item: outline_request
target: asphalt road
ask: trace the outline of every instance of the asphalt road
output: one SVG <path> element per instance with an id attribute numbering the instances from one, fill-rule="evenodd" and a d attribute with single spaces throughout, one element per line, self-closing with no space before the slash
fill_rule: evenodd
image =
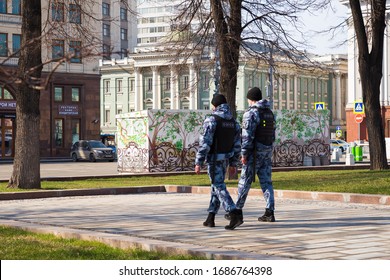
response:
<path id="1" fill-rule="evenodd" d="M 117 162 L 42 162 L 41 165 L 41 178 L 54 178 L 69 177 L 92 176 L 118 175 L 117 166 Z M 4 163 L 0 165 L 0 180 L 8 180 L 12 174 L 13 168 L 13 163 Z"/>

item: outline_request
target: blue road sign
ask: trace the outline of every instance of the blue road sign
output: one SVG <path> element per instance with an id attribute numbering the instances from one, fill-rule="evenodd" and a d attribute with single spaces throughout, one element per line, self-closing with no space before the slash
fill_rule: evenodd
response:
<path id="1" fill-rule="evenodd" d="M 318 102 L 313 104 L 315 104 L 315 110 L 324 110 L 325 108 L 325 103 L 323 102 Z"/>
<path id="2" fill-rule="evenodd" d="M 355 102 L 354 105 L 354 114 L 364 114 L 364 107 L 363 102 Z"/>

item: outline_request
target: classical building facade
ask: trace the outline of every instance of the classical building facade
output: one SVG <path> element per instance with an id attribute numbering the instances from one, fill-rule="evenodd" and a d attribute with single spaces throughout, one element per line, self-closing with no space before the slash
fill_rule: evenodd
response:
<path id="1" fill-rule="evenodd" d="M 42 24 L 45 28 L 44 32 L 45 36 L 42 51 L 42 60 L 45 64 L 43 70 L 43 78 L 50 78 L 44 90 L 41 91 L 40 107 L 41 119 L 40 132 L 42 157 L 69 157 L 70 146 L 79 139 L 100 139 L 100 75 L 98 67 L 98 58 L 126 57 L 128 52 L 134 49 L 136 42 L 136 17 L 129 11 L 127 2 L 135 7 L 134 1 L 92 0 L 80 2 L 82 6 L 78 6 L 75 2 L 69 0 L 51 1 L 42 1 Z M 1 146 L 0 159 L 10 158 L 14 157 L 16 128 L 15 123 L 16 113 L 15 86 L 6 73 L 11 73 L 16 69 L 18 62 L 17 52 L 21 47 L 21 13 L 22 9 L 20 0 L 2 0 L 0 4 L 0 60 L 1 64 L 0 85 L 0 128 Z M 84 28 L 97 36 L 95 49 L 100 57 L 90 57 L 84 56 L 82 51 L 85 39 L 71 32 Z M 55 25 L 63 27 L 68 30 L 68 34 L 61 34 Z M 64 58 L 72 53 L 72 57 L 59 63 L 52 60 Z M 91 17 L 87 18 L 80 10 L 85 8 Z"/>
<path id="2" fill-rule="evenodd" d="M 156 50 L 131 54 L 128 58 L 107 60 L 100 60 L 101 84 L 101 101 L 102 133 L 115 133 L 116 129 L 115 116 L 119 114 L 150 109 L 210 109 L 212 96 L 215 92 L 215 71 L 214 62 L 207 56 L 193 57 L 184 61 L 174 61 L 173 55 Z M 262 89 L 263 95 L 273 99 L 273 109 L 314 109 L 317 102 L 324 102 L 325 108 L 330 110 L 331 114 L 330 132 L 335 133 L 337 129 L 345 132 L 345 108 L 348 76 L 347 71 L 347 60 L 345 55 L 330 55 L 314 58 L 323 66 L 316 68 L 309 67 L 305 68 L 298 67 L 294 64 L 284 62 L 276 63 L 273 75 L 273 88 L 271 97 L 268 90 L 270 81 L 269 74 L 269 65 L 265 63 L 262 64 L 244 57 L 240 60 L 236 96 L 236 102 L 237 110 L 244 110 L 248 107 L 246 93 L 249 88 L 256 86 Z"/>

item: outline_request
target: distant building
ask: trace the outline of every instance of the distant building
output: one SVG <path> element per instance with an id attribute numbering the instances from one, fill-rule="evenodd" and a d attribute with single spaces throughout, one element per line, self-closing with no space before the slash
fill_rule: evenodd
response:
<path id="1" fill-rule="evenodd" d="M 98 58 L 85 57 L 78 51 L 83 44 L 83 38 L 68 35 L 56 34 L 55 29 L 43 46 L 42 58 L 44 62 L 60 57 L 74 51 L 76 55 L 67 61 L 60 64 L 53 62 L 46 63 L 43 70 L 43 77 L 53 74 L 46 88 L 41 91 L 40 107 L 41 117 L 40 137 L 41 141 L 41 157 L 69 157 L 71 144 L 80 139 L 100 139 L 100 75 L 98 67 Z M 80 27 L 95 33 L 100 44 L 93 47 L 106 59 L 126 57 L 128 52 L 133 52 L 136 42 L 136 17 L 128 9 L 127 2 L 135 8 L 134 1 L 95 0 L 95 5 L 88 6 L 88 12 L 98 20 L 87 20 L 84 14 L 80 12 L 80 7 L 71 1 L 52 1 L 44 0 L 42 4 L 43 27 L 48 28 L 47 22 L 63 26 L 67 26 L 70 33 Z M 21 46 L 21 0 L 5 0 L 0 2 L 0 59 L 2 70 L 13 70 L 17 67 L 18 57 L 9 58 L 10 54 L 17 52 Z M 0 75 L 0 136 L 7 135 L 7 141 L 0 141 L 0 159 L 13 158 L 16 148 L 14 142 L 16 131 L 15 123 L 16 113 L 16 101 L 14 95 L 16 88 L 3 71 Z M 78 1 L 80 5 L 85 5 L 85 1 Z"/>
<path id="2" fill-rule="evenodd" d="M 101 84 L 101 101 L 102 131 L 107 134 L 116 132 L 115 116 L 122 113 L 150 109 L 210 109 L 212 96 L 215 92 L 214 64 L 210 57 L 204 56 L 192 57 L 183 64 L 173 62 L 173 54 L 169 54 L 157 49 L 132 54 L 127 58 L 120 60 L 100 60 Z M 330 126 L 331 133 L 335 133 L 337 126 L 345 133 L 345 113 L 344 109 L 347 89 L 347 60 L 345 55 L 331 55 L 314 58 L 322 64 L 322 68 L 313 69 L 309 68 L 300 68 L 291 63 L 277 62 L 273 76 L 273 92 L 272 96 L 274 109 L 314 109 L 315 102 L 324 102 L 325 108 L 330 110 L 332 118 Z M 269 81 L 269 64 L 241 57 L 237 83 L 236 100 L 237 110 L 245 110 L 248 106 L 246 98 L 246 93 L 249 88 L 257 86 L 263 90 L 263 97 L 267 97 Z"/>

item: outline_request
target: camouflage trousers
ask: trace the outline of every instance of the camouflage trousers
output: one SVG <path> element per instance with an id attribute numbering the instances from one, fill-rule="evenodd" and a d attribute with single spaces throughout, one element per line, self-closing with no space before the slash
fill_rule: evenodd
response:
<path id="1" fill-rule="evenodd" d="M 234 203 L 226 187 L 225 181 L 225 177 L 228 161 L 224 160 L 225 161 L 218 161 L 214 163 L 210 163 L 208 167 L 208 174 L 212 183 L 211 186 L 211 197 L 208 210 L 207 211 L 211 213 L 217 213 L 222 203 L 223 208 L 226 212 L 230 212 L 236 208 Z"/>
<path id="2" fill-rule="evenodd" d="M 273 210 L 275 209 L 274 192 L 272 182 L 272 146 L 267 146 L 259 144 L 257 145 L 261 145 L 257 151 L 256 156 L 256 164 L 254 168 L 253 162 L 254 158 L 253 153 L 249 155 L 247 160 L 247 164 L 242 166 L 241 176 L 238 183 L 238 196 L 236 206 L 239 210 L 243 208 L 249 191 L 254 178 L 254 173 L 256 173 L 259 180 L 260 184 L 266 204 L 266 208 Z"/>

